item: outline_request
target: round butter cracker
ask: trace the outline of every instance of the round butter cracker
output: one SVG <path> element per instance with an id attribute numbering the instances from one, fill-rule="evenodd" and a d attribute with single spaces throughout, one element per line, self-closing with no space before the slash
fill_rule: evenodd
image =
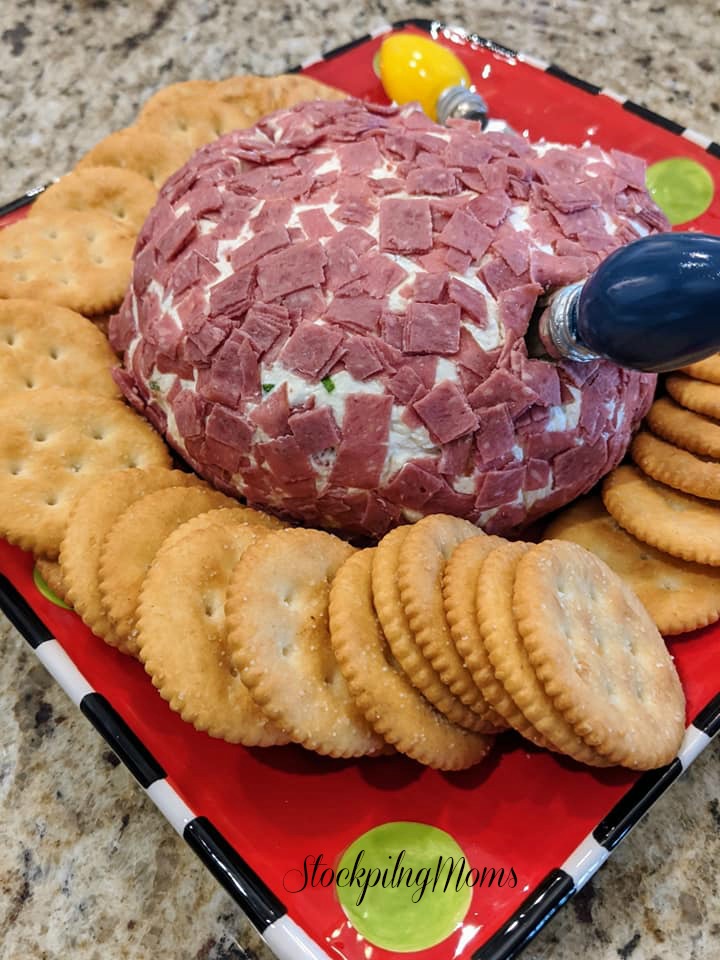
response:
<path id="1" fill-rule="evenodd" d="M 715 503 L 675 490 L 648 477 L 635 467 L 622 465 L 606 477 L 602 487 L 602 502 L 618 524 L 639 540 L 675 557 L 697 563 L 720 567 L 720 509 Z"/>
<path id="2" fill-rule="evenodd" d="M 714 354 L 714 355 L 684 367 L 680 368 L 681 372 L 693 378 L 716 384 L 720 384 L 720 354 Z"/>
<path id="3" fill-rule="evenodd" d="M 683 408 L 666 396 L 656 399 L 646 417 L 646 423 L 654 434 L 682 449 L 698 454 L 720 459 L 720 423 L 713 419 Z"/>
<path id="4" fill-rule="evenodd" d="M 110 529 L 101 547 L 99 571 L 99 586 L 102 602 L 116 636 L 128 653 L 137 654 L 137 606 L 142 585 L 152 562 L 164 541 L 175 529 L 193 517 L 220 507 L 237 507 L 235 501 L 209 487 L 192 485 L 185 487 L 173 487 L 149 493 L 134 501 L 118 518 Z"/>
<path id="5" fill-rule="evenodd" d="M 67 174 L 40 194 L 31 207 L 29 216 L 35 217 L 58 211 L 71 210 L 83 212 L 95 211 L 105 214 L 121 226 L 137 235 L 157 197 L 157 189 L 148 178 L 134 171 L 114 166 L 87 166 Z"/>
<path id="6" fill-rule="evenodd" d="M 699 380 L 680 374 L 671 374 L 666 377 L 665 386 L 671 397 L 684 408 L 720 420 L 720 385 Z"/>
<path id="7" fill-rule="evenodd" d="M 188 146 L 155 133 L 133 126 L 114 132 L 102 140 L 80 159 L 75 169 L 79 171 L 89 167 L 106 166 L 114 166 L 134 171 L 149 179 L 158 190 L 168 178 L 185 163 L 192 151 Z"/>
<path id="8" fill-rule="evenodd" d="M 193 474 L 162 468 L 146 469 L 131 469 L 99 477 L 72 505 L 60 548 L 59 559 L 65 582 L 67 598 L 88 627 L 98 636 L 125 653 L 131 652 L 115 631 L 103 603 L 99 585 L 101 548 L 113 524 L 132 503 L 149 493 L 173 487 L 207 485 Z"/>
<path id="9" fill-rule="evenodd" d="M 258 705 L 292 740 L 320 753 L 339 758 L 375 754 L 384 747 L 384 741 L 370 727 L 351 696 L 331 646 L 328 619 L 329 587 L 340 566 L 354 551 L 347 543 L 325 532 L 298 528 L 274 532 L 248 548 L 235 568 L 227 595 L 228 641 L 233 662 Z"/>
<path id="10" fill-rule="evenodd" d="M 55 596 L 69 607 L 71 606 L 67 597 L 67 588 L 60 565 L 57 561 L 53 561 L 38 557 L 35 562 L 34 575 L 37 574 L 41 577 L 47 587 Z"/>
<path id="11" fill-rule="evenodd" d="M 397 579 L 400 596 L 407 620 L 417 645 L 453 695 L 466 705 L 486 723 L 480 732 L 492 732 L 495 728 L 488 718 L 488 704 L 475 683 L 453 641 L 445 612 L 442 588 L 443 575 L 447 561 L 456 547 L 471 538 L 485 539 L 485 533 L 466 520 L 442 514 L 434 514 L 426 517 L 411 526 L 400 548 L 397 571 Z"/>
<path id="12" fill-rule="evenodd" d="M 245 124 L 232 122 L 238 117 L 238 110 L 235 106 L 211 99 L 203 94 L 181 97 L 151 104 L 144 108 L 136 123 L 138 129 L 158 135 L 177 143 L 183 148 L 193 151 L 217 138 L 230 129 Z M 244 111 L 240 110 L 241 116 L 245 116 Z"/>
<path id="13" fill-rule="evenodd" d="M 154 559 L 141 590 L 137 616 L 139 657 L 160 694 L 183 719 L 211 736 L 247 746 L 267 746 L 289 742 L 288 738 L 268 720 L 254 702 L 231 663 L 227 643 L 225 601 L 231 573 L 245 551 L 270 529 L 248 524 L 242 510 L 220 508 L 189 520 L 170 534 Z"/>
<path id="14" fill-rule="evenodd" d="M 645 431 L 635 435 L 630 451 L 632 458 L 644 473 L 653 479 L 677 490 L 700 497 L 713 500 L 720 500 L 720 462 L 702 458 L 679 448 Z"/>
<path id="15" fill-rule="evenodd" d="M 130 278 L 134 235 L 126 228 L 120 226 L 105 215 L 96 211 L 83 212 L 61 210 L 19 220 L 0 231 L 0 297 L 44 300 L 86 314 L 104 313 L 120 305 Z"/>
<path id="16" fill-rule="evenodd" d="M 476 598 L 480 570 L 485 559 L 494 550 L 508 542 L 502 538 L 494 535 L 467 539 L 458 545 L 451 554 L 443 572 L 442 589 L 445 612 L 452 639 L 466 667 L 470 672 L 477 689 L 481 689 L 474 675 L 483 669 L 491 669 L 479 631 Z M 487 701 L 487 719 L 498 729 L 509 726 L 507 722 Z"/>
<path id="17" fill-rule="evenodd" d="M 416 688 L 442 713 L 451 721 L 467 729 L 477 732 L 487 727 L 486 721 L 451 693 L 417 643 L 407 618 L 401 598 L 397 581 L 397 572 L 401 547 L 411 528 L 407 526 L 399 526 L 385 535 L 378 545 L 374 556 L 372 571 L 373 592 L 375 608 L 385 636 L 394 656 Z"/>
<path id="18" fill-rule="evenodd" d="M 464 769 L 481 761 L 491 747 L 491 738 L 468 731 L 452 723 L 434 708 L 414 686 L 392 655 L 374 609 L 372 585 L 373 548 L 351 555 L 338 570 L 331 585 L 329 615 L 332 646 L 351 693 L 366 718 L 380 735 L 397 749 L 421 763 L 442 770 Z"/>
<path id="19" fill-rule="evenodd" d="M 595 554 L 626 582 L 638 596 L 660 631 L 666 635 L 675 635 L 706 626 L 720 619 L 720 570 L 713 567 L 687 562 L 660 551 L 638 540 L 621 527 L 605 509 L 599 496 L 582 498 L 561 512 L 545 530 L 543 539 L 555 539 L 573 542 Z"/>
<path id="20" fill-rule="evenodd" d="M 131 467 L 170 467 L 170 457 L 163 441 L 150 425 L 121 401 L 56 386 L 8 395 L 0 399 L 0 535 L 26 549 L 56 560 L 74 499 L 83 493 L 101 476 Z"/>
<path id="21" fill-rule="evenodd" d="M 121 394 L 110 373 L 117 360 L 106 339 L 93 323 L 74 311 L 37 300 L 8 299 L 0 301 L 0 394 L 57 386 L 82 390 L 107 397 L 118 398 Z"/>
<path id="22" fill-rule="evenodd" d="M 186 97 L 211 96 L 218 83 L 214 81 L 201 79 L 175 82 L 161 87 L 144 102 L 138 114 L 139 120 L 147 109 L 151 111 L 161 106 L 171 105 Z"/>
<path id="23" fill-rule="evenodd" d="M 513 604 L 518 630 L 530 661 L 549 698 L 577 735 L 608 761 L 636 769 L 653 769 L 668 763 L 676 756 L 685 732 L 685 698 L 673 661 L 653 621 L 632 590 L 601 560 L 575 543 L 553 540 L 533 547 L 521 558 L 516 571 Z"/>
<path id="24" fill-rule="evenodd" d="M 517 570 L 522 559 L 534 549 L 534 545 L 516 541 L 500 547 L 488 555 L 481 568 L 478 580 L 476 601 L 480 634 L 490 668 L 480 676 L 486 694 L 510 725 L 534 744 L 565 754 L 582 763 L 597 766 L 606 766 L 608 762 L 583 741 L 555 708 L 540 682 L 530 661 L 517 625 L 513 600 L 513 594 Z"/>
<path id="25" fill-rule="evenodd" d="M 275 85 L 275 78 L 267 77 L 261 77 L 248 74 L 229 77 L 217 83 L 211 95 L 214 101 L 226 105 L 230 105 L 238 107 L 254 118 L 252 123 L 277 109 L 274 104 L 273 91 Z"/>
<path id="26" fill-rule="evenodd" d="M 282 74 L 270 78 L 271 88 L 271 110 L 286 109 L 304 101 L 321 100 L 339 100 L 349 98 L 348 93 L 304 75 L 294 74 Z"/>

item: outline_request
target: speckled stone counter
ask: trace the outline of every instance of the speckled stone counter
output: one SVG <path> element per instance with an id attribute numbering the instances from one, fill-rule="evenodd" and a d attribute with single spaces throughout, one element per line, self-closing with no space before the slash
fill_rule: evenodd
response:
<path id="1" fill-rule="evenodd" d="M 218 77 L 240 71 L 274 73 L 402 16 L 439 17 L 556 63 L 597 84 L 609 86 L 667 116 L 720 140 L 720 11 L 714 2 L 671 3 L 667 0 L 621 0 L 592 4 L 578 0 L 421 3 L 251 2 L 90 0 L 74 3 L 49 0 L 20 0 L 0 4 L 0 200 L 6 200 L 69 169 L 80 155 L 107 132 L 130 123 L 138 106 L 157 86 L 188 77 Z M 243 917 L 172 830 L 6 621 L 0 618 L 0 957 L 4 960 L 82 960 L 160 957 L 201 960 L 239 960 L 244 957 L 270 957 Z M 609 960 L 715 960 L 720 954 L 720 745 L 712 746 L 615 853 L 597 877 L 563 910 L 526 950 L 527 960 Z"/>

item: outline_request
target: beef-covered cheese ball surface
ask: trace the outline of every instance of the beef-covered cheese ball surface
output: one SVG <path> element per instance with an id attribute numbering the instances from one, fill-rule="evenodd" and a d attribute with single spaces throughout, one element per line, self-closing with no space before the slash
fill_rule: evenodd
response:
<path id="1" fill-rule="evenodd" d="M 399 522 L 434 512 L 454 513 L 502 534 L 584 492 L 619 462 L 651 398 L 656 379 L 602 362 L 554 362 L 529 358 L 524 337 L 539 295 L 589 274 L 612 249 L 668 224 L 644 188 L 644 163 L 621 152 L 530 143 L 516 135 L 480 132 L 472 123 L 440 128 L 413 106 L 397 109 L 351 101 L 305 103 L 207 145 L 167 182 L 137 241 L 131 289 L 111 326 L 111 341 L 125 360 L 116 377 L 128 399 L 150 419 L 197 472 L 228 493 L 309 524 L 378 536 Z"/>

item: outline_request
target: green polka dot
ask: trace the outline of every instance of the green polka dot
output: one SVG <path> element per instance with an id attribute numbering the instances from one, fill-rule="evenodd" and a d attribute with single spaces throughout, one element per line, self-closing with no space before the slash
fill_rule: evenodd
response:
<path id="1" fill-rule="evenodd" d="M 64 609 L 70 610 L 72 608 L 56 595 L 49 587 L 44 579 L 41 575 L 36 566 L 33 570 L 33 582 L 40 593 L 48 600 L 52 603 Z"/>
<path id="2" fill-rule="evenodd" d="M 341 859 L 336 876 L 338 898 L 353 927 L 369 942 L 384 949 L 405 952 L 427 949 L 447 938 L 464 918 L 470 905 L 473 888 L 463 881 L 471 867 L 456 841 L 446 832 L 426 824 L 411 822 L 390 822 L 375 828 L 360 836 L 345 852 Z M 439 859 L 443 866 L 433 890 Z M 455 864 L 455 869 L 446 885 L 448 874 Z"/>
<path id="3" fill-rule="evenodd" d="M 714 184 L 712 176 L 704 166 L 694 160 L 683 157 L 674 157 L 652 164 L 647 170 L 646 183 L 651 196 L 673 225 L 681 224 L 696 218 L 705 212 L 711 204 L 714 193 Z"/>

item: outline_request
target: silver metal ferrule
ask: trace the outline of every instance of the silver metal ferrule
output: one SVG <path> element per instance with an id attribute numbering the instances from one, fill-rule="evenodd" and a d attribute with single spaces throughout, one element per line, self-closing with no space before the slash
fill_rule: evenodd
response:
<path id="1" fill-rule="evenodd" d="M 548 352 L 556 356 L 582 362 L 598 359 L 599 355 L 591 351 L 580 342 L 577 335 L 577 309 L 584 281 L 580 281 L 562 288 L 552 296 L 540 320 L 539 335 Z"/>
<path id="2" fill-rule="evenodd" d="M 472 88 L 461 85 L 456 85 L 447 88 L 441 92 L 436 105 L 437 121 L 443 125 L 450 119 L 458 119 L 477 120 L 484 129 L 488 120 L 488 107 L 483 97 Z"/>

